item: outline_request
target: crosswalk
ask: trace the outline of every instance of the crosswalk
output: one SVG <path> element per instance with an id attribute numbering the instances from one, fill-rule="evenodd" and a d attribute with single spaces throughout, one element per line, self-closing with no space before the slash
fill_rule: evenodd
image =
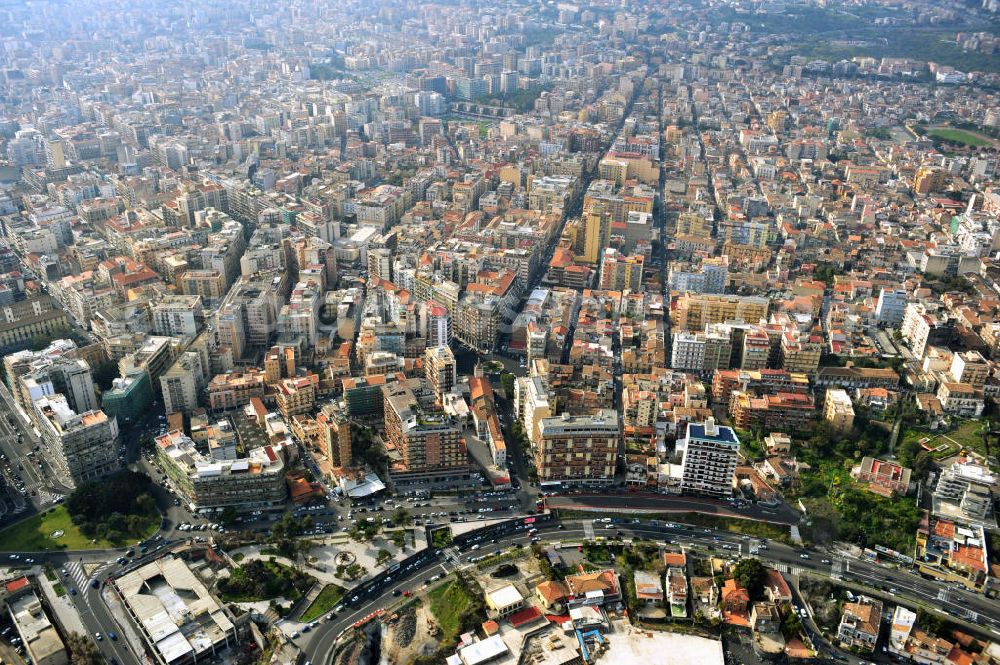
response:
<path id="1" fill-rule="evenodd" d="M 831 573 L 831 577 L 838 580 L 843 578 L 844 568 L 844 564 L 839 560 L 835 560 L 833 563 Z"/>
<path id="2" fill-rule="evenodd" d="M 583 523 L 584 535 L 586 540 L 593 540 L 595 536 L 593 520 L 585 520 Z"/>
<path id="3" fill-rule="evenodd" d="M 89 584 L 89 579 L 85 571 L 79 562 L 71 561 L 66 563 L 63 569 L 68 573 L 68 577 L 63 577 L 60 570 L 60 576 L 65 586 L 70 587 L 74 587 L 81 591 Z"/>

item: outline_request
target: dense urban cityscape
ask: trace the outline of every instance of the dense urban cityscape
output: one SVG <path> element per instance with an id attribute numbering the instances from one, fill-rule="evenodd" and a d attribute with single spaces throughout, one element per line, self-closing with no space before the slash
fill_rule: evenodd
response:
<path id="1" fill-rule="evenodd" d="M 0 665 L 288 665 L 567 665 L 831 663 L 1000 664 L 1000 534 L 997 517 L 1000 434 L 1000 0 L 542 0 L 404 2 L 15 0 L 0 4 Z"/>

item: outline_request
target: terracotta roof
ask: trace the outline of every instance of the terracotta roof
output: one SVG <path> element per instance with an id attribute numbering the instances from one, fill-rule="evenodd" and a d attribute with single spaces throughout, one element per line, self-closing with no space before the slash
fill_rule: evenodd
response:
<path id="1" fill-rule="evenodd" d="M 545 581 L 537 584 L 536 589 L 540 596 L 550 603 L 559 601 L 565 599 L 569 594 L 569 589 L 566 584 L 560 581 Z"/>

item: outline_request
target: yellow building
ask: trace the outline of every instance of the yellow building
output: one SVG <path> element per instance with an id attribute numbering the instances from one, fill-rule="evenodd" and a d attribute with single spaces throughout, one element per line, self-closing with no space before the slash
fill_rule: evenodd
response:
<path id="1" fill-rule="evenodd" d="M 676 234 L 701 238 L 710 238 L 712 233 L 713 225 L 712 219 L 705 217 L 694 212 L 684 212 L 679 215 L 677 219 L 677 227 Z"/>
<path id="2" fill-rule="evenodd" d="M 824 406 L 824 417 L 834 430 L 841 432 L 846 432 L 852 430 L 855 416 L 851 399 L 845 390 L 838 388 L 827 389 Z"/>
<path id="3" fill-rule="evenodd" d="M 576 257 L 578 261 L 590 264 L 597 264 L 602 247 L 607 246 L 610 234 L 611 216 L 605 209 L 603 205 L 598 204 L 589 209 L 584 215 L 578 228 Z"/>
<path id="4" fill-rule="evenodd" d="M 822 336 L 816 335 L 809 335 L 801 334 L 795 331 L 786 331 L 782 336 L 779 349 L 780 355 L 781 368 L 790 372 L 812 372 L 818 368 L 823 348 Z"/>
<path id="5" fill-rule="evenodd" d="M 922 166 L 917 171 L 914 178 L 914 184 L 913 188 L 915 193 L 924 195 L 939 191 L 944 188 L 946 181 L 946 174 L 943 169 L 936 167 Z"/>
<path id="6" fill-rule="evenodd" d="M 672 313 L 676 329 L 690 331 L 703 331 L 706 325 L 731 321 L 741 321 L 755 323 L 762 319 L 766 319 L 770 303 L 769 299 L 756 296 L 743 296 L 716 294 L 699 294 L 685 293 L 678 298 L 676 308 Z"/>

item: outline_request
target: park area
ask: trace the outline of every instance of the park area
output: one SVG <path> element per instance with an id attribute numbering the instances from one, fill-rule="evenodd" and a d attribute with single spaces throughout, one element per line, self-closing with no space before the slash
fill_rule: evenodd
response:
<path id="1" fill-rule="evenodd" d="M 83 534 L 73 522 L 69 513 L 63 504 L 15 524 L 0 532 L 0 547 L 9 551 L 31 552 L 61 550 L 107 549 L 117 545 L 103 539 L 92 539 Z M 153 524 L 147 533 L 138 534 L 138 538 L 144 538 L 154 532 L 157 525 Z"/>
<path id="2" fill-rule="evenodd" d="M 961 422 L 951 430 L 936 432 L 913 429 L 908 429 L 902 438 L 903 445 L 916 441 L 922 449 L 928 451 L 935 460 L 943 460 L 959 454 L 964 450 L 968 452 L 974 452 L 980 455 L 985 455 L 986 450 L 981 431 L 984 421 L 965 420 Z"/>
<path id="3" fill-rule="evenodd" d="M 933 127 L 927 129 L 927 136 L 933 139 L 975 147 L 990 146 L 994 144 L 993 140 L 987 137 L 974 132 L 947 127 Z"/>
<path id="4" fill-rule="evenodd" d="M 334 584 L 327 584 L 312 603 L 301 616 L 300 621 L 305 622 L 310 622 L 319 618 L 334 608 L 344 595 L 344 589 Z"/>

